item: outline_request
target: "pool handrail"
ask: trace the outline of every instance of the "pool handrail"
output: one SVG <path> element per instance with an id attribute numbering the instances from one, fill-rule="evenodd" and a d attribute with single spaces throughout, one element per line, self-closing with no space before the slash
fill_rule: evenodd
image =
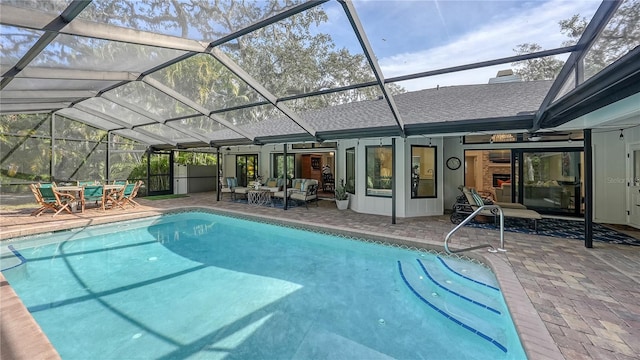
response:
<path id="1" fill-rule="evenodd" d="M 444 246 L 446 253 L 451 254 L 466 251 L 488 247 L 490 252 L 494 252 L 500 251 L 505 252 L 504 245 L 504 216 L 503 211 L 501 207 L 497 205 L 484 205 L 479 207 L 459 224 L 446 235 L 444 242 Z M 499 213 L 500 221 L 500 247 L 496 249 L 489 243 L 485 244 L 457 250 L 450 250 L 448 244 L 450 237 L 459 229 L 465 225 L 472 220 L 479 213 L 486 209 L 497 209 Z"/>

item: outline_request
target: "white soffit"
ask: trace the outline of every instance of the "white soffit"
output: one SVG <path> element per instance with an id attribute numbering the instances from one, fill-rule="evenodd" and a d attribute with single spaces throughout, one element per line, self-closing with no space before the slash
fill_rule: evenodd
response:
<path id="1" fill-rule="evenodd" d="M 557 127 L 558 130 L 590 128 L 624 128 L 636 126 L 640 125 L 640 92 L 633 95 L 573 120 Z"/>

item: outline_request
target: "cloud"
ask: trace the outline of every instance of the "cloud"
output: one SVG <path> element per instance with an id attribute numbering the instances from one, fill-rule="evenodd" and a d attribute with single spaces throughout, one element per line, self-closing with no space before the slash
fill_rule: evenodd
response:
<path id="1" fill-rule="evenodd" d="M 506 18 L 498 18 L 474 31 L 461 34 L 452 34 L 453 41 L 445 45 L 392 55 L 378 60 L 386 78 L 387 78 L 499 58 L 516 55 L 513 49 L 519 44 L 537 42 L 545 49 L 560 47 L 566 38 L 559 30 L 559 21 L 578 13 L 590 19 L 599 3 L 591 1 L 570 2 L 559 0 L 552 0 L 533 7 L 528 12 Z M 490 77 L 494 77 L 499 69 L 510 68 L 510 63 L 498 66 L 422 79 L 400 84 L 408 90 L 416 90 L 430 87 L 482 83 L 487 83 Z"/>

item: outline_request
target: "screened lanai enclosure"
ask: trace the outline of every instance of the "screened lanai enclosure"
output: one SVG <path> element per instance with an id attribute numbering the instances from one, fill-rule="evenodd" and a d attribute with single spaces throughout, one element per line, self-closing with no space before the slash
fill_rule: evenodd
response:
<path id="1" fill-rule="evenodd" d="M 459 136 L 497 132 L 534 132 L 548 130 L 640 92 L 640 0 L 611 1 L 326 1 L 72 0 L 0 0 L 0 176 L 3 201 L 12 195 L 28 194 L 27 185 L 40 181 L 113 180 L 144 180 L 148 189 L 165 189 L 171 180 L 173 163 L 217 165 L 219 151 L 230 146 L 273 146 L 274 150 L 295 143 L 394 137 Z M 535 85 L 540 96 L 529 104 L 533 111 L 517 112 L 509 103 L 483 110 L 482 89 L 472 86 L 514 80 Z M 457 102 L 446 96 L 451 89 L 480 89 L 467 92 L 459 91 Z M 495 77 L 505 68 L 513 69 L 506 76 Z"/>

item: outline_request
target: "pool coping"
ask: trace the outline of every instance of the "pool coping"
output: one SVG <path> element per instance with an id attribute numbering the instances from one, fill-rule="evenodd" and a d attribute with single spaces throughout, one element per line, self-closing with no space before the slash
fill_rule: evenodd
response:
<path id="1" fill-rule="evenodd" d="M 307 222 L 239 211 L 201 206 L 189 206 L 179 208 L 149 211 L 89 219 L 78 219 L 22 229 L 0 232 L 0 243 L 9 242 L 14 238 L 124 221 L 177 213 L 199 211 L 226 216 L 232 216 L 246 219 L 340 236 L 356 240 L 367 239 L 387 245 L 405 247 L 450 256 L 440 250 L 442 243 L 427 240 L 421 241 L 411 238 L 400 236 L 391 237 L 363 230 L 355 230 L 339 227 L 328 227 Z M 497 279 L 508 309 L 528 359 L 565 359 L 530 300 L 508 261 L 507 257 L 499 253 L 484 253 L 476 250 L 457 257 L 469 259 L 485 265 L 493 271 Z M 44 359 L 60 359 L 59 355 L 44 333 L 0 272 L 0 280 L 2 287 L 0 310 L 3 320 L 3 324 L 8 323 L 7 328 L 12 329 L 17 327 L 16 322 L 24 323 L 25 313 L 29 320 L 24 334 L 11 339 L 12 344 L 18 343 L 18 348 L 36 348 L 41 350 L 37 357 Z M 11 300 L 11 307 L 6 306 L 7 299 Z M 5 345 L 5 336 L 2 336 L 2 345 Z M 7 316 L 8 312 L 16 316 Z M 22 358 L 34 358 L 31 356 Z"/>

